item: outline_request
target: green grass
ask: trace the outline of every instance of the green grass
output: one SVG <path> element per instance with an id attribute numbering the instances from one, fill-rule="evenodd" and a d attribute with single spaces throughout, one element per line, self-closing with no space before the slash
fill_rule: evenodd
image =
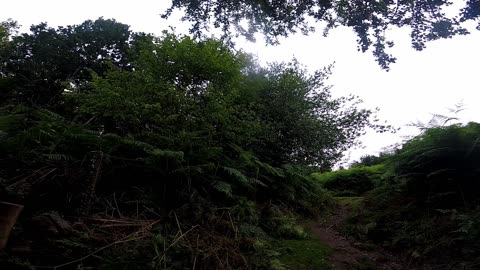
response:
<path id="1" fill-rule="evenodd" d="M 355 208 L 359 207 L 364 200 L 364 197 L 334 197 L 335 201 L 341 206 L 347 207 L 352 209 Z"/>
<path id="2" fill-rule="evenodd" d="M 332 250 L 331 248 L 316 239 L 305 239 L 303 240 L 281 240 L 280 244 L 283 248 L 284 251 L 281 258 L 282 263 L 283 263 L 293 270 L 328 270 L 333 269 L 328 261 L 328 257 Z"/>

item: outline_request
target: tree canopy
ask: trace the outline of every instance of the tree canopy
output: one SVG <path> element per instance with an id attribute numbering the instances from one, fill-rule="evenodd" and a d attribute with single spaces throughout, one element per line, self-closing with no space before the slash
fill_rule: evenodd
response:
<path id="1" fill-rule="evenodd" d="M 260 32 L 264 34 L 268 43 L 277 43 L 279 37 L 298 32 L 309 33 L 315 30 L 313 26 L 315 22 L 325 22 L 324 35 L 330 30 L 338 26 L 346 26 L 352 28 L 357 35 L 358 49 L 364 52 L 371 49 L 378 63 L 382 68 L 387 69 L 391 63 L 395 62 L 396 58 L 387 52 L 387 48 L 393 46 L 395 42 L 386 39 L 385 32 L 391 27 L 408 27 L 411 31 L 411 44 L 417 51 L 425 48 L 427 42 L 443 38 L 450 38 L 456 35 L 464 35 L 469 32 L 462 26 L 462 22 L 471 21 L 479 21 L 480 15 L 480 0 L 468 0 L 462 8 L 454 15 L 450 16 L 444 11 L 454 3 L 446 0 L 433 1 L 429 0 L 383 0 L 379 1 L 373 0 L 340 1 L 324 0 L 315 1 L 311 0 L 294 1 L 286 0 L 246 0 L 241 1 L 233 0 L 216 1 L 212 0 L 173 0 L 171 7 L 162 15 L 167 18 L 174 9 L 181 9 L 185 12 L 184 19 L 193 23 L 191 32 L 199 35 L 203 29 L 207 29 L 212 25 L 223 30 L 225 37 L 231 36 L 234 31 L 251 39 L 255 33 Z M 476 29 L 480 29 L 480 21 Z"/>
<path id="2" fill-rule="evenodd" d="M 62 27 L 55 29 L 44 23 L 31 26 L 30 32 L 19 35 L 10 35 L 11 41 L 3 44 L 0 49 L 2 64 L 0 68 L 1 79 L 0 92 L 4 100 L 14 98 L 19 101 L 40 106 L 47 104 L 57 104 L 67 84 L 73 84 L 78 86 L 85 83 L 90 79 L 92 72 L 102 75 L 107 71 L 109 64 L 122 68 L 128 68 L 127 49 L 135 38 L 127 25 L 119 23 L 114 20 L 108 20 L 101 18 L 94 21 L 89 20 L 79 25 Z M 16 26 L 14 22 L 5 22 L 3 29 L 10 33 Z"/>

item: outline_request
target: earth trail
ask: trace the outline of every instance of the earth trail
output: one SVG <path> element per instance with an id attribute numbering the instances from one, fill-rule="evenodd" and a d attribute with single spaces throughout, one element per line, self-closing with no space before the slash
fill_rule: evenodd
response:
<path id="1" fill-rule="evenodd" d="M 372 248 L 368 248 L 360 242 L 355 242 L 345 238 L 341 232 L 341 228 L 345 221 L 348 217 L 352 210 L 351 206 L 345 205 L 339 203 L 330 217 L 323 220 L 319 220 L 318 222 L 309 224 L 310 230 L 319 240 L 332 248 L 333 252 L 329 258 L 335 270 L 369 269 L 378 270 L 413 270 L 413 268 L 409 267 L 404 264 L 397 258 L 379 247 Z"/>

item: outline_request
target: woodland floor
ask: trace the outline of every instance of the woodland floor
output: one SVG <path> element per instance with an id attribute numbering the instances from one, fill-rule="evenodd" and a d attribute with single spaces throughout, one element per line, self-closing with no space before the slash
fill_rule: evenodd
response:
<path id="1" fill-rule="evenodd" d="M 368 245 L 345 238 L 341 232 L 341 228 L 351 212 L 356 200 L 363 199 L 359 197 L 357 198 L 337 198 L 338 204 L 330 216 L 317 222 L 311 222 L 308 226 L 312 234 L 316 237 L 323 243 L 331 247 L 333 251 L 330 254 L 329 260 L 335 270 L 367 269 L 380 270 L 405 270 L 413 268 L 404 265 L 400 260 L 380 247 Z"/>

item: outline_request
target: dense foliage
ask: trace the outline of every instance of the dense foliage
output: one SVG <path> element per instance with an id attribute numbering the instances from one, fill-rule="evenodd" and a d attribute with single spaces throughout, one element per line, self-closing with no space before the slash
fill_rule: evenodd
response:
<path id="1" fill-rule="evenodd" d="M 44 23 L 30 27 L 31 34 L 12 35 L 10 41 L 3 45 L 1 51 L 1 69 L 2 79 L 0 91 L 2 101 L 14 99 L 18 102 L 26 103 L 38 106 L 59 106 L 63 99 L 62 94 L 67 84 L 79 86 L 84 84 L 90 80 L 92 71 L 100 75 L 104 75 L 112 64 L 120 68 L 128 69 L 130 62 L 127 55 L 127 51 L 134 40 L 140 38 L 130 32 L 129 26 L 110 20 L 106 20 L 101 18 L 95 21 L 86 21 L 81 25 L 62 27 L 55 29 L 49 27 Z M 15 24 L 4 23 L 4 28 L 9 32 L 15 31 Z"/>
<path id="2" fill-rule="evenodd" d="M 458 125 L 431 128 L 404 144 L 386 163 L 386 171 L 395 177 L 366 197 L 364 208 L 352 218 L 351 233 L 361 236 L 403 252 L 414 262 L 428 263 L 440 269 L 477 269 L 480 252 L 480 224 L 478 219 L 480 212 L 480 123 L 470 123 L 464 126 Z"/>
<path id="3" fill-rule="evenodd" d="M 367 155 L 363 156 L 357 161 L 353 161 L 350 166 L 351 168 L 355 167 L 370 166 L 381 164 L 388 160 L 388 159 L 391 155 L 391 153 L 383 152 L 378 155 Z"/>
<path id="4" fill-rule="evenodd" d="M 373 47 L 372 51 L 381 68 L 388 69 L 389 64 L 395 62 L 396 58 L 386 52 L 386 48 L 394 46 L 393 41 L 386 39 L 385 33 L 393 27 L 409 27 L 411 31 L 411 44 L 417 50 L 424 49 L 428 41 L 460 35 L 468 34 L 467 30 L 462 27 L 461 23 L 467 21 L 480 21 L 480 2 L 476 0 L 468 0 L 460 10 L 456 10 L 455 15 L 450 16 L 444 11 L 454 3 L 446 0 L 435 1 L 423 0 L 409 1 L 405 0 L 357 1 L 337 1 L 327 0 L 315 1 L 311 0 L 301 1 L 279 0 L 273 1 L 259 0 L 249 1 L 225 0 L 221 1 L 207 0 L 194 1 L 188 0 L 173 0 L 171 7 L 163 16 L 168 17 L 174 9 L 181 9 L 185 12 L 184 19 L 193 23 L 191 31 L 199 36 L 202 30 L 207 29 L 212 25 L 217 28 L 221 28 L 226 37 L 232 36 L 232 30 L 251 39 L 258 32 L 262 32 L 269 43 L 276 43 L 279 36 L 286 36 L 299 31 L 305 34 L 314 31 L 313 22 L 325 22 L 324 36 L 330 30 L 339 26 L 346 26 L 352 28 L 357 35 L 358 49 L 364 52 Z M 476 29 L 480 29 L 480 22 Z"/>
<path id="5" fill-rule="evenodd" d="M 261 67 L 248 55 L 235 51 L 216 40 L 195 41 L 188 37 L 165 33 L 160 37 L 131 32 L 126 25 L 103 18 L 78 25 L 53 29 L 44 24 L 31 27 L 32 33 L 15 35 L 15 22 L 4 22 L 1 27 L 0 92 L 2 103 L 0 114 L 0 190 L 2 199 L 26 205 L 19 225 L 21 233 L 13 239 L 34 243 L 29 254 L 9 254 L 8 263 L 26 262 L 27 266 L 61 265 L 69 260 L 67 267 L 82 264 L 85 268 L 102 265 L 102 269 L 185 269 L 243 269 L 254 265 L 268 269 L 280 264 L 268 244 L 272 237 L 299 238 L 305 235 L 294 223 L 296 214 L 314 215 L 331 204 L 331 198 L 316 182 L 307 177 L 313 170 L 329 170 L 341 157 L 343 151 L 356 143 L 357 138 L 368 126 L 384 132 L 388 127 L 372 124 L 373 111 L 359 108 L 359 100 L 355 97 L 333 98 L 326 80 L 331 72 L 329 68 L 310 74 L 295 61 Z M 68 239 L 52 233 L 31 234 L 49 226 L 38 226 L 38 222 L 57 222 L 60 216 L 75 224 Z M 91 254 L 78 261 L 86 252 Z"/>
<path id="6" fill-rule="evenodd" d="M 383 185 L 385 181 L 384 176 L 384 166 L 380 164 L 373 166 L 364 166 L 323 173 L 322 174 L 316 173 L 312 174 L 312 177 L 317 181 L 325 188 L 331 191 L 333 191 L 336 196 L 357 196 L 371 190 L 375 187 Z"/>

